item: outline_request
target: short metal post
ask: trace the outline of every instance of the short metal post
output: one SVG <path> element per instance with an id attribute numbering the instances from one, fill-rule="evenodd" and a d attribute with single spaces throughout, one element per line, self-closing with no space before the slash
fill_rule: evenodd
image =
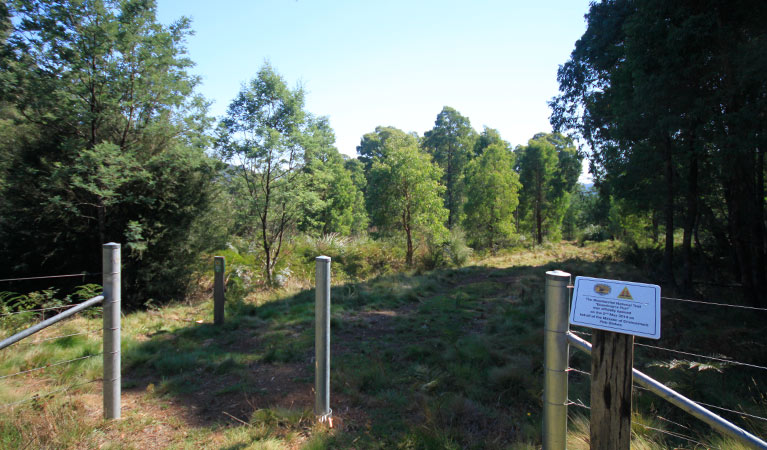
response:
<path id="1" fill-rule="evenodd" d="M 225 315 L 224 311 L 225 299 L 224 283 L 225 259 L 223 256 L 214 256 L 214 324 L 218 325 L 223 324 Z"/>
<path id="2" fill-rule="evenodd" d="M 544 346 L 544 387 L 543 410 L 543 450 L 566 450 L 567 416 L 567 402 L 568 380 L 567 374 L 568 360 L 568 346 L 567 335 L 568 329 L 569 303 L 568 286 L 572 277 L 568 273 L 557 270 L 546 272 L 545 299 Z"/>
<path id="3" fill-rule="evenodd" d="M 316 320 L 315 329 L 315 404 L 314 411 L 321 423 L 331 418 L 332 412 L 329 401 L 330 393 L 330 273 L 331 258 L 326 256 L 318 256 L 316 260 L 316 293 L 315 316 Z"/>
<path id="4" fill-rule="evenodd" d="M 108 243 L 103 245 L 102 261 L 103 273 L 103 291 L 104 295 L 103 316 L 103 393 L 104 419 L 119 419 L 121 415 L 121 368 L 120 337 L 121 315 L 121 248 L 119 243 Z"/>

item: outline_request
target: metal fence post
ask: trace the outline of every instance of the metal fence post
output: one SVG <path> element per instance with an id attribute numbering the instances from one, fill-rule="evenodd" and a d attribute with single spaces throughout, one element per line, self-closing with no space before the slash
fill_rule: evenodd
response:
<path id="1" fill-rule="evenodd" d="M 544 346 L 544 387 L 543 410 L 543 450 L 566 450 L 567 416 L 567 402 L 568 380 L 567 374 L 568 360 L 568 343 L 567 339 L 569 308 L 569 301 L 568 288 L 571 278 L 569 273 L 557 270 L 546 272 L 545 299 Z"/>
<path id="2" fill-rule="evenodd" d="M 224 282 L 225 260 L 224 256 L 214 256 L 214 324 L 218 325 L 224 323 L 225 311 L 225 293 Z"/>
<path id="3" fill-rule="evenodd" d="M 103 289 L 104 295 L 103 320 L 103 402 L 105 419 L 119 419 L 121 414 L 121 365 L 120 338 L 121 316 L 121 249 L 119 243 L 108 243 L 103 245 L 102 259 L 103 271 Z"/>
<path id="4" fill-rule="evenodd" d="M 315 404 L 314 411 L 321 423 L 327 420 L 333 415 L 329 405 L 330 390 L 330 273 L 331 258 L 326 256 L 320 256 L 316 258 L 316 263 L 315 332 Z"/>

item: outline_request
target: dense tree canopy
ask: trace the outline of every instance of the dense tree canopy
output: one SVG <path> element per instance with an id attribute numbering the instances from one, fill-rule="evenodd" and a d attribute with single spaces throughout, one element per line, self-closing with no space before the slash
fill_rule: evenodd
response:
<path id="1" fill-rule="evenodd" d="M 507 147 L 498 143 L 493 143 L 484 149 L 481 155 L 469 163 L 466 170 L 467 200 L 465 207 L 465 227 L 468 235 L 477 247 L 483 247 L 495 250 L 496 245 L 502 244 L 510 239 L 515 231 L 513 215 L 516 211 L 519 202 L 518 195 L 520 189 L 519 176 L 513 169 L 513 155 Z"/>
<path id="2" fill-rule="evenodd" d="M 309 178 L 305 171 L 307 159 L 307 147 L 315 145 L 322 149 L 322 143 L 316 144 L 327 131 L 322 124 L 311 123 L 304 109 L 304 91 L 300 88 L 290 89 L 284 80 L 269 64 L 265 64 L 251 81 L 245 85 L 229 107 L 226 116 L 219 126 L 219 140 L 217 146 L 223 159 L 229 162 L 235 175 L 241 178 L 245 185 L 245 193 L 249 198 L 248 209 L 256 223 L 254 237 L 260 244 L 264 259 L 264 273 L 267 283 L 272 283 L 274 271 L 286 239 L 296 228 L 306 211 L 314 208 L 316 198 L 313 191 L 309 189 Z"/>
<path id="3" fill-rule="evenodd" d="M 357 146 L 357 152 L 359 160 L 363 163 L 366 175 L 369 172 L 374 162 L 386 158 L 393 149 L 405 146 L 418 144 L 418 136 L 412 133 L 408 133 L 393 127 L 377 126 L 374 132 L 366 133 L 362 138 L 359 146 Z"/>
<path id="4" fill-rule="evenodd" d="M 511 146 L 507 141 L 503 140 L 498 130 L 491 128 L 485 126 L 482 133 L 477 138 L 474 145 L 474 156 L 480 156 L 486 149 L 492 145 L 500 145 L 510 151 L 511 151 Z"/>
<path id="5" fill-rule="evenodd" d="M 205 100 L 194 93 L 198 79 L 187 72 L 193 63 L 185 55 L 185 41 L 191 32 L 187 18 L 166 26 L 157 22 L 154 0 L 98 0 L 92 1 L 0 0 L 0 255 L 13 262 L 0 271 L 8 276 L 98 269 L 100 244 L 112 240 L 126 244 L 124 280 L 131 302 L 170 298 L 184 292 L 193 259 L 207 249 L 230 247 L 233 241 L 257 243 L 265 281 L 270 285 L 293 236 L 350 235 L 401 236 L 407 245 L 406 260 L 412 266 L 416 249 L 423 244 L 435 255 L 448 248 L 465 248 L 463 225 L 473 246 L 494 249 L 510 241 L 516 231 L 533 234 L 537 243 L 558 237 L 580 169 L 580 159 L 570 139 L 558 134 L 540 134 L 513 152 L 497 130 L 487 127 L 477 135 L 466 116 L 446 105 L 424 136 L 381 125 L 361 138 L 357 160 L 339 154 L 329 120 L 306 112 L 302 87 L 293 88 L 267 63 L 231 102 L 214 135 Z M 661 211 L 614 180 L 623 179 L 646 189 L 646 198 L 672 194 L 664 208 L 671 229 L 674 209 L 684 202 L 689 213 L 683 216 L 687 245 L 695 224 L 746 224 L 746 213 L 761 212 L 757 204 L 743 205 L 736 196 L 763 194 L 761 176 L 728 160 L 731 170 L 754 179 L 747 189 L 725 184 L 731 175 L 714 169 L 720 150 L 745 142 L 763 165 L 758 138 L 738 129 L 746 113 L 763 114 L 753 93 L 762 87 L 748 76 L 735 79 L 747 94 L 718 100 L 731 109 L 720 117 L 692 99 L 712 92 L 719 73 L 700 62 L 677 79 L 657 68 L 660 62 L 681 71 L 677 57 L 687 52 L 705 56 L 691 38 L 712 21 L 684 23 L 682 9 L 648 1 L 638 10 L 619 2 L 593 6 L 586 48 L 576 47 L 575 59 L 562 68 L 563 95 L 555 101 L 554 122 L 579 132 L 595 149 L 593 162 L 601 192 L 628 215 Z M 651 25 L 643 36 L 639 30 L 660 14 L 686 25 L 678 30 Z M 755 44 L 761 35 L 748 27 L 742 40 L 756 39 L 740 57 L 761 61 Z M 645 176 L 640 164 L 662 166 L 669 171 Z M 671 49 L 677 51 L 658 57 L 641 49 Z M 727 199 L 728 212 L 715 209 L 714 200 Z M 730 62 L 739 69 L 757 70 L 739 59 Z M 729 140 L 715 133 L 720 127 L 739 139 Z M 680 93 L 667 107 L 662 99 L 675 91 Z M 758 261 L 758 251 L 737 256 Z M 697 182 L 701 173 L 718 181 Z"/>
<path id="6" fill-rule="evenodd" d="M 334 146 L 335 136 L 326 118 L 321 118 L 310 123 L 308 137 L 306 142 L 307 152 L 306 174 L 308 178 L 308 189 L 316 196 L 303 215 L 301 230 L 323 234 L 338 233 L 342 235 L 361 234 L 367 230 L 368 220 L 363 196 L 364 180 L 364 173 L 356 174 L 347 168 L 347 162 Z M 355 175 L 363 179 L 355 181 Z"/>
<path id="7" fill-rule="evenodd" d="M 465 197 L 465 189 L 463 177 L 465 167 L 472 155 L 476 138 L 476 133 L 471 126 L 469 119 L 453 108 L 445 106 L 437 116 L 434 127 L 430 130 L 424 133 L 423 146 L 433 157 L 435 162 L 442 168 L 444 173 L 442 182 L 445 187 L 445 205 L 449 212 L 448 221 L 448 227 L 450 228 L 459 223 Z"/>
<path id="8" fill-rule="evenodd" d="M 767 4 L 757 1 L 741 1 L 725 5 L 714 1 L 663 2 L 659 0 L 623 1 L 593 3 L 588 16 L 588 30 L 576 44 L 569 61 L 559 69 L 560 96 L 553 100 L 552 124 L 558 129 L 569 130 L 582 138 L 592 148 L 591 167 L 601 191 L 615 196 L 636 211 L 662 212 L 666 232 L 664 274 L 673 281 L 674 230 L 681 222 L 684 233 L 683 242 L 682 287 L 689 291 L 692 281 L 692 239 L 696 237 L 698 251 L 730 256 L 732 272 L 739 278 L 755 303 L 764 302 L 767 283 L 765 272 L 764 174 L 765 123 L 763 119 L 767 110 L 767 83 L 761 74 L 767 67 L 767 54 L 762 50 L 767 38 L 764 23 L 767 18 Z"/>
<path id="9" fill-rule="evenodd" d="M 522 188 L 520 192 L 520 205 L 519 218 L 533 234 L 537 243 L 542 243 L 545 234 L 558 239 L 563 218 L 569 204 L 570 195 L 575 187 L 580 171 L 581 160 L 571 140 L 557 133 L 551 134 L 539 133 L 525 146 L 521 146 L 516 149 L 517 159 L 516 163 Z"/>
<path id="10" fill-rule="evenodd" d="M 100 266 L 100 244 L 112 240 L 125 243 L 123 281 L 129 296 L 125 299 L 166 297 L 186 288 L 185 269 L 194 253 L 189 236 L 193 222 L 207 210 L 213 165 L 203 152 L 208 143 L 203 132 L 207 125 L 204 102 L 192 93 L 197 80 L 186 72 L 192 63 L 184 56 L 184 42 L 190 31 L 185 18 L 167 27 L 156 22 L 156 7 L 153 1 L 124 1 L 60 2 L 24 0 L 8 3 L 13 21 L 8 34 L 8 22 L 2 20 L 7 38 L 0 53 L 2 91 L 0 97 L 0 121 L 9 126 L 0 133 L 0 154 L 8 167 L 0 207 L 0 255 L 14 263 L 0 270 L 3 274 L 58 273 L 69 270 L 94 270 Z"/>
<path id="11" fill-rule="evenodd" d="M 447 218 L 447 211 L 443 206 L 441 195 L 445 188 L 438 183 L 441 177 L 441 169 L 432 162 L 430 156 L 412 144 L 390 148 L 386 157 L 376 160 L 371 168 L 368 191 L 368 203 L 372 212 L 371 217 L 373 225 L 387 231 L 404 233 L 407 247 L 406 254 L 406 264 L 412 266 L 415 246 L 418 239 L 440 242 L 446 238 L 447 230 L 444 225 Z"/>

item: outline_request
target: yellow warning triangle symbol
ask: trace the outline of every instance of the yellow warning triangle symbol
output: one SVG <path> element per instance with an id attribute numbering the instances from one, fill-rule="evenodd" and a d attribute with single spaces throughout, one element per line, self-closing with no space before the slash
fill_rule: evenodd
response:
<path id="1" fill-rule="evenodd" d="M 624 299 L 633 300 L 633 298 L 630 293 L 627 287 L 624 287 L 620 294 L 619 293 L 618 298 Z"/>

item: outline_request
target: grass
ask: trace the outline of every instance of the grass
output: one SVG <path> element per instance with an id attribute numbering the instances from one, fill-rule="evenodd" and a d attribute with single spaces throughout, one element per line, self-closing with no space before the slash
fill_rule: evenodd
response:
<path id="1" fill-rule="evenodd" d="M 573 274 L 651 282 L 637 268 L 622 261 L 616 244 L 607 242 L 580 247 L 568 244 L 540 246 L 534 250 L 508 251 L 473 261 L 470 267 L 414 274 L 394 273 L 354 282 L 347 277 L 332 289 L 331 405 L 335 422 L 333 428 L 316 423 L 312 412 L 314 292 L 300 288 L 302 282 L 275 292 L 229 292 L 226 325 L 213 327 L 211 301 L 190 302 L 129 314 L 123 320 L 123 420 L 108 422 L 101 420 L 100 383 L 92 383 L 46 399 L 21 404 L 0 416 L 0 448 L 122 448 L 323 449 L 327 448 L 414 449 L 532 449 L 540 447 L 542 377 L 543 276 L 546 270 L 561 269 Z M 637 347 L 635 366 L 695 399 L 761 416 L 767 415 L 767 379 L 760 371 L 724 364 L 703 367 L 662 351 Z M 764 321 L 754 315 L 664 303 L 663 339 L 650 345 L 726 355 L 762 366 L 767 359 L 763 342 Z M 693 444 L 646 427 L 684 435 L 713 448 L 737 448 L 734 444 L 650 394 L 634 392 L 633 449 L 694 448 Z M 77 363 L 0 381 L 0 404 L 100 377 L 100 356 Z M 1 355 L 0 376 L 44 363 L 100 353 L 99 336 L 78 336 L 31 346 L 20 346 Z M 567 448 L 588 448 L 588 412 L 572 406 Z M 588 376 L 570 373 L 570 398 L 589 402 Z M 99 326 L 100 319 L 79 317 L 42 337 Z M 733 415 L 730 419 L 764 437 L 765 423 Z M 591 364 L 587 356 L 573 352 L 571 365 L 587 372 Z"/>

